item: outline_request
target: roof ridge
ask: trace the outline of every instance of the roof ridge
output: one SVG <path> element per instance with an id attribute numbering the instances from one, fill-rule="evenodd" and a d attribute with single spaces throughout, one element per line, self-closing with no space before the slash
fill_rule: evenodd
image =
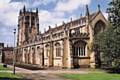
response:
<path id="1" fill-rule="evenodd" d="M 49 29 L 45 32 L 43 34 L 49 33 L 49 32 L 59 28 L 61 27 L 62 29 L 63 25 L 67 25 L 71 23 L 72 22 L 70 21 L 64 24 L 62 24 L 56 27 L 51 28 L 53 27 L 50 28 L 52 29 Z M 73 20 L 72 21 L 73 23 L 77 21 L 82 20 L 86 18 L 86 16 L 84 16 L 77 19 Z M 91 20 L 95 15 L 96 17 L 96 15 L 98 12 L 98 11 L 91 14 L 90 13 Z"/>

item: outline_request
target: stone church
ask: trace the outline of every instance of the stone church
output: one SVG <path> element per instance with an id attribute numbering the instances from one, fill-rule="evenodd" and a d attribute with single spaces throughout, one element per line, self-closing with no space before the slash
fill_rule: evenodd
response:
<path id="1" fill-rule="evenodd" d="M 86 5 L 86 12 L 85 16 L 78 16 L 78 19 L 74 20 L 71 19 L 70 21 L 66 23 L 64 22 L 59 26 L 55 25 L 54 29 L 53 27 L 52 29 L 50 25 L 49 27 L 50 28 L 42 33 L 39 30 L 39 20 L 38 9 L 34 12 L 26 10 L 25 5 L 24 8 L 20 10 L 18 20 L 18 27 L 16 55 L 16 62 L 28 64 L 36 65 L 39 67 L 45 67 L 49 68 L 50 67 L 69 68 L 75 68 L 84 67 L 96 68 L 97 64 L 98 66 L 99 59 L 100 58 L 96 56 L 101 56 L 94 51 L 93 52 L 92 45 L 94 36 L 99 33 L 103 31 L 106 27 L 108 22 L 107 21 L 103 15 L 100 9 L 100 5 L 98 6 L 98 10 L 94 13 L 90 13 L 89 10 L 88 5 Z"/>

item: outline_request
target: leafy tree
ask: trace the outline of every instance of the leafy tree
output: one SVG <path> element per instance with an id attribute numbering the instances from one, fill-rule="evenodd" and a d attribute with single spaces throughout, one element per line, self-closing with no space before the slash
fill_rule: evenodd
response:
<path id="1" fill-rule="evenodd" d="M 112 0 L 109 5 L 110 6 L 107 10 L 107 11 L 109 15 L 109 20 L 110 24 L 109 25 L 104 32 L 100 33 L 95 36 L 93 46 L 94 44 L 94 50 L 98 52 L 101 52 L 102 54 L 102 59 L 105 64 L 107 64 L 107 66 L 116 68 L 120 68 L 120 0 Z"/>

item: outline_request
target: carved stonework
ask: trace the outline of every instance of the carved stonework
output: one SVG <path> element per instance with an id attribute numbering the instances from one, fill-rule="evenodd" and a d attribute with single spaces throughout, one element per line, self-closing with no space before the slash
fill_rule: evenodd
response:
<path id="1" fill-rule="evenodd" d="M 74 20 L 71 19 L 71 21 L 66 23 L 64 21 L 62 25 L 58 26 L 56 25 L 53 29 L 50 25 L 49 28 L 50 29 L 44 31 L 43 33 L 39 32 L 39 23 L 38 10 L 36 10 L 36 12 L 27 11 L 25 7 L 24 8 L 23 10 L 20 10 L 20 13 L 18 19 L 18 25 L 17 48 L 17 61 L 20 62 L 22 61 L 23 62 L 27 64 L 31 64 L 40 66 L 41 67 L 52 67 L 71 68 L 86 67 L 90 67 L 95 68 L 96 62 L 96 60 L 98 64 L 98 57 L 95 51 L 92 50 L 92 46 L 94 36 L 98 33 L 104 31 L 104 30 L 106 27 L 108 22 L 107 21 L 104 17 L 100 10 L 92 14 L 90 12 L 88 6 L 86 6 L 86 15 Z"/>

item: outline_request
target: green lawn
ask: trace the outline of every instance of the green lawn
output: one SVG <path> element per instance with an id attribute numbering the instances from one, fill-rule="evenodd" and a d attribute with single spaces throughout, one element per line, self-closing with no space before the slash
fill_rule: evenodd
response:
<path id="1" fill-rule="evenodd" d="M 24 80 L 19 77 L 17 76 L 19 75 L 14 75 L 14 74 L 7 72 L 0 72 L 0 80 Z M 11 71 L 13 69 L 9 68 L 4 68 L 3 65 L 0 65 L 0 71 Z"/>
<path id="2" fill-rule="evenodd" d="M 22 78 L 17 76 L 17 75 L 12 74 L 12 73 L 0 72 L 0 80 L 5 80 L 3 79 L 10 80 L 24 80 Z"/>
<path id="3" fill-rule="evenodd" d="M 0 65 L 0 70 L 11 70 L 11 68 L 6 68 L 2 66 L 4 65 Z"/>
<path id="4" fill-rule="evenodd" d="M 111 74 L 104 72 L 94 72 L 94 70 L 92 74 L 92 70 L 90 73 L 86 74 L 64 74 L 60 75 L 61 77 L 72 80 L 120 80 L 120 74 Z"/>

